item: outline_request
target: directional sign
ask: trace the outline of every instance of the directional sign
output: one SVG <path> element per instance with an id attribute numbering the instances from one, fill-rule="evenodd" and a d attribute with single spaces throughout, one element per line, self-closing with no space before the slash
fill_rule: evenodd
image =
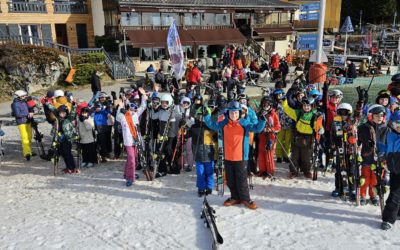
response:
<path id="1" fill-rule="evenodd" d="M 346 18 L 344 23 L 340 30 L 341 33 L 347 33 L 354 32 L 354 30 L 351 20 L 350 16 L 346 16 L 348 17 Z"/>
<path id="2" fill-rule="evenodd" d="M 399 41 L 397 40 L 387 40 L 383 41 L 380 41 L 379 44 L 379 48 L 382 49 L 388 49 L 397 50 L 399 46 Z"/>
<path id="3" fill-rule="evenodd" d="M 297 49 L 302 50 L 316 50 L 317 48 L 317 39 L 318 35 L 316 34 L 302 34 L 298 36 L 298 38 Z"/>
<path id="4" fill-rule="evenodd" d="M 319 12 L 315 12 L 311 13 L 306 13 L 300 14 L 299 19 L 302 20 L 318 20 L 319 18 Z"/>
<path id="5" fill-rule="evenodd" d="M 344 56 L 335 56 L 334 59 L 334 66 L 341 67 L 343 67 L 345 65 L 346 57 Z"/>
<path id="6" fill-rule="evenodd" d="M 317 3 L 304 4 L 300 5 L 300 11 L 303 12 L 316 11 L 320 10 L 320 4 L 319 2 Z"/>

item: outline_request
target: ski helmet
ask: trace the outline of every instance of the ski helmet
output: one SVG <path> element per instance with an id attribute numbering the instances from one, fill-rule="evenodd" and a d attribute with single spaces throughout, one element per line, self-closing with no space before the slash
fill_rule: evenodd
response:
<path id="1" fill-rule="evenodd" d="M 377 104 L 373 104 L 375 105 L 371 105 L 368 110 L 368 113 L 375 114 L 382 114 L 380 113 L 386 114 L 386 108 L 384 106 Z"/>
<path id="2" fill-rule="evenodd" d="M 342 91 L 341 91 L 337 89 L 332 89 L 334 90 L 330 91 L 329 95 L 330 97 L 333 96 L 341 98 L 343 97 L 343 95 Z"/>
<path id="3" fill-rule="evenodd" d="M 57 111 L 60 112 L 64 112 L 68 113 L 68 107 L 66 105 L 62 105 L 58 107 Z"/>
<path id="4" fill-rule="evenodd" d="M 212 109 L 216 107 L 217 105 L 216 101 L 213 99 L 209 99 L 207 103 L 207 106 Z"/>
<path id="5" fill-rule="evenodd" d="M 201 103 L 203 103 L 203 97 L 200 95 L 195 95 L 193 99 L 193 102 L 197 101 L 195 100 L 200 100 Z"/>
<path id="6" fill-rule="evenodd" d="M 314 98 L 310 97 L 303 97 L 301 100 L 301 104 L 304 105 L 310 105 L 314 104 L 315 100 Z"/>
<path id="7" fill-rule="evenodd" d="M 107 98 L 108 97 L 107 93 L 103 92 L 101 92 L 98 98 Z"/>
<path id="8" fill-rule="evenodd" d="M 189 104 L 189 107 L 191 105 L 191 101 L 190 98 L 189 98 L 185 96 L 185 97 L 182 98 L 180 102 L 180 103 L 182 106 L 185 102 Z"/>
<path id="9" fill-rule="evenodd" d="M 348 103 L 341 103 L 337 108 L 337 114 L 340 115 L 351 115 L 353 111 L 353 110 L 352 106 Z"/>
<path id="10" fill-rule="evenodd" d="M 379 103 L 379 99 L 383 98 L 387 98 L 389 101 L 390 103 L 390 99 L 391 95 L 390 91 L 386 90 L 381 90 L 380 92 L 379 90 L 376 100 L 377 105 Z"/>
<path id="11" fill-rule="evenodd" d="M 246 99 L 247 102 L 249 99 L 249 98 L 246 94 L 242 93 L 244 94 L 239 94 L 237 98 L 237 101 L 241 102 L 239 101 L 245 99 Z"/>
<path id="12" fill-rule="evenodd" d="M 273 96 L 276 97 L 281 94 L 284 95 L 285 95 L 285 93 L 283 89 L 275 89 L 272 93 Z"/>
<path id="13" fill-rule="evenodd" d="M 321 96 L 321 93 L 316 89 L 314 89 L 310 91 L 308 95 L 314 98 L 319 97 L 317 96 Z"/>
<path id="14" fill-rule="evenodd" d="M 237 101 L 232 101 L 228 103 L 227 108 L 228 111 L 241 111 L 242 109 L 242 105 Z"/>
<path id="15" fill-rule="evenodd" d="M 171 106 L 173 103 L 173 99 L 171 95 L 172 94 L 165 94 L 161 96 L 160 100 L 161 104 L 163 102 L 168 102 L 168 106 Z"/>
<path id="16" fill-rule="evenodd" d="M 18 90 L 15 92 L 15 96 L 20 97 L 27 96 L 27 92 L 23 90 Z"/>
<path id="17" fill-rule="evenodd" d="M 64 91 L 62 90 L 55 90 L 54 92 L 54 96 L 55 98 L 64 96 Z"/>

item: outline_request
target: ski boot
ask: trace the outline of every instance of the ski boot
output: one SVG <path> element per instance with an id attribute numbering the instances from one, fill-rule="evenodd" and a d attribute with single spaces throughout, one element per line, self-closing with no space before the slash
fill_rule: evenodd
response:
<path id="1" fill-rule="evenodd" d="M 365 206 L 367 203 L 367 199 L 366 201 L 365 197 L 361 197 L 360 200 L 360 204 L 361 206 Z"/>
<path id="2" fill-rule="evenodd" d="M 297 177 L 298 175 L 298 173 L 296 172 L 290 172 L 288 177 L 289 179 L 293 179 Z"/>
<path id="3" fill-rule="evenodd" d="M 382 222 L 381 225 L 381 229 L 386 231 L 391 229 L 393 226 L 391 223 L 387 222 Z"/>
<path id="4" fill-rule="evenodd" d="M 133 180 L 127 180 L 126 183 L 127 188 L 128 187 L 132 186 L 133 182 Z"/>
<path id="5" fill-rule="evenodd" d="M 370 199 L 372 204 L 372 205 L 377 206 L 379 206 L 379 198 L 378 197 L 374 197 Z"/>
<path id="6" fill-rule="evenodd" d="M 336 190 L 332 191 L 331 195 L 333 196 L 331 197 L 339 197 L 340 195 L 340 191 L 338 189 L 334 189 Z"/>
<path id="7" fill-rule="evenodd" d="M 212 193 L 212 189 L 206 189 L 205 191 L 205 195 L 211 195 Z"/>
<path id="8" fill-rule="evenodd" d="M 203 197 L 201 196 L 206 195 L 206 190 L 198 190 L 198 197 Z"/>
<path id="9" fill-rule="evenodd" d="M 277 162 L 278 163 L 282 163 L 283 161 L 282 157 L 277 157 L 276 163 Z"/>
<path id="10" fill-rule="evenodd" d="M 356 200 L 356 193 L 353 189 L 350 193 L 350 197 L 349 198 L 351 202 L 355 202 Z"/>

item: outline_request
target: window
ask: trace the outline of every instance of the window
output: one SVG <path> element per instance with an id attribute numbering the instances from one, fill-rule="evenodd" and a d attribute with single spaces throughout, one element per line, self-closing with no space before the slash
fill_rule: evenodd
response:
<path id="1" fill-rule="evenodd" d="M 141 56 L 140 57 L 142 61 L 147 61 L 152 60 L 152 48 L 142 48 L 141 52 Z"/>
<path id="2" fill-rule="evenodd" d="M 202 26 L 215 25 L 215 16 L 217 16 L 213 13 L 203 13 L 205 14 L 200 14 L 202 15 L 201 20 L 201 22 Z"/>
<path id="3" fill-rule="evenodd" d="M 166 49 L 164 48 L 142 48 L 140 57 L 142 61 L 148 61 L 165 59 L 166 57 Z"/>
<path id="4" fill-rule="evenodd" d="M 229 25 L 230 23 L 230 15 L 228 14 L 216 14 L 216 25 Z"/>
<path id="5" fill-rule="evenodd" d="M 133 13 L 127 12 L 129 13 L 121 13 L 121 25 L 124 26 L 140 26 L 141 24 L 141 14 L 139 13 Z"/>
<path id="6" fill-rule="evenodd" d="M 192 16 L 192 22 L 193 24 L 191 25 L 196 26 L 200 26 L 201 24 L 201 14 L 193 13 Z"/>
<path id="7" fill-rule="evenodd" d="M 162 13 L 161 16 L 161 25 L 164 26 L 170 26 L 175 19 L 176 23 L 177 26 L 180 25 L 180 19 L 178 15 L 179 14 L 173 13 Z"/>
<path id="8" fill-rule="evenodd" d="M 165 59 L 166 55 L 166 51 L 165 48 L 153 48 L 153 60 L 158 60 Z"/>
<path id="9" fill-rule="evenodd" d="M 265 24 L 266 22 L 266 14 L 263 14 L 259 13 L 261 14 L 256 14 L 256 16 L 254 18 L 256 24 Z"/>
<path id="10" fill-rule="evenodd" d="M 290 21 L 290 13 L 288 12 L 284 13 L 279 13 L 281 14 L 280 17 L 280 23 L 284 24 L 288 24 Z"/>
<path id="11" fill-rule="evenodd" d="M 193 59 L 193 53 L 192 46 L 182 46 L 182 47 L 184 54 L 185 58 L 188 59 Z"/>
<path id="12" fill-rule="evenodd" d="M 281 13 L 273 13 L 269 16 L 270 18 L 271 25 L 272 24 L 278 24 L 279 22 L 279 14 Z"/>
<path id="13" fill-rule="evenodd" d="M 161 20 L 160 13 L 142 13 L 142 25 L 145 26 L 161 26 Z"/>

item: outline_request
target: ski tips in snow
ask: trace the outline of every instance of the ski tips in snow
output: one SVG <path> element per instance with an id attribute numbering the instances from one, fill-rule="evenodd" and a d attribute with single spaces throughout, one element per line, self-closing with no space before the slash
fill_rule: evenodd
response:
<path id="1" fill-rule="evenodd" d="M 223 244 L 223 239 L 218 230 L 216 223 L 215 211 L 209 204 L 207 199 L 207 195 L 204 196 L 202 211 L 201 214 L 201 218 L 203 219 L 205 227 L 209 229 L 212 235 L 213 241 L 212 245 L 212 249 L 217 249 L 219 245 Z"/>

